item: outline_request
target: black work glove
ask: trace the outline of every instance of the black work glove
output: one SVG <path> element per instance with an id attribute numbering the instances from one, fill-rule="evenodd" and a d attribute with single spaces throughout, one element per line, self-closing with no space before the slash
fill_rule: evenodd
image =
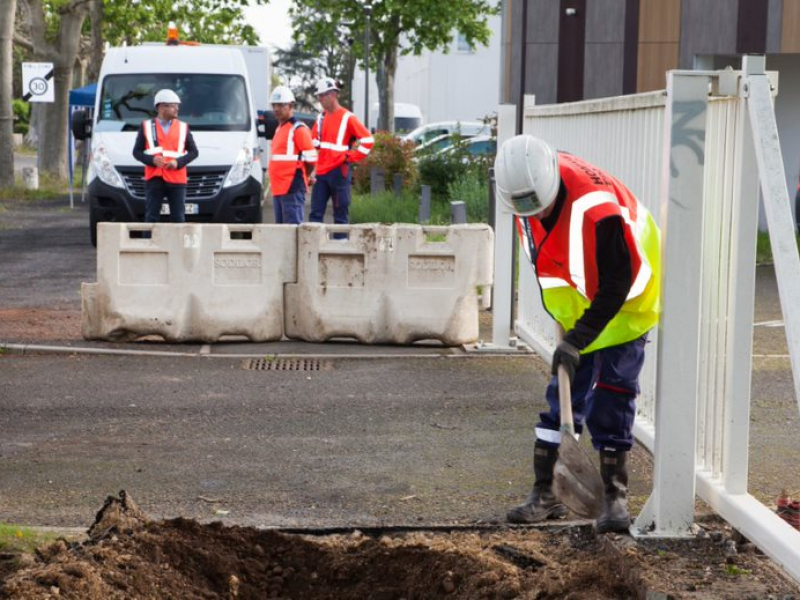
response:
<path id="1" fill-rule="evenodd" d="M 580 361 L 580 354 L 578 348 L 566 340 L 562 340 L 558 345 L 553 355 L 551 374 L 557 375 L 559 366 L 563 366 L 569 377 L 570 385 L 573 381 Z"/>

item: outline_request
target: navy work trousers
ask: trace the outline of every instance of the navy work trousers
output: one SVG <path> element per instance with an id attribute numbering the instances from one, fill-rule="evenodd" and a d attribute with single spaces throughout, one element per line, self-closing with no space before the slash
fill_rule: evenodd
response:
<path id="1" fill-rule="evenodd" d="M 170 221 L 174 223 L 181 223 L 185 222 L 185 208 L 186 184 L 173 184 L 165 182 L 163 178 L 159 177 L 153 177 L 145 182 L 145 222 L 152 223 L 159 222 L 162 203 L 165 197 L 168 202 L 170 210 Z"/>
<path id="2" fill-rule="evenodd" d="M 634 442 L 633 427 L 635 415 L 635 399 L 639 392 L 638 378 L 644 362 L 646 335 L 632 341 L 582 355 L 571 389 L 573 414 L 576 433 L 581 433 L 584 423 L 589 430 L 594 448 L 621 451 L 631 450 Z M 536 427 L 537 440 L 545 446 L 556 447 L 560 444 L 560 415 L 557 377 L 553 376 L 547 388 L 546 395 L 549 411 L 540 413 L 540 421 Z"/>

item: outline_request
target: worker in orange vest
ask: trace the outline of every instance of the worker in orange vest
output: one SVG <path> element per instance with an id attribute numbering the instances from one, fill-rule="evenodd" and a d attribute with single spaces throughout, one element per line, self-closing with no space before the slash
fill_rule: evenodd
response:
<path id="1" fill-rule="evenodd" d="M 157 118 L 143 121 L 136 140 L 133 151 L 134 158 L 145 165 L 145 222 L 159 222 L 163 198 L 168 200 L 170 220 L 176 223 L 185 222 L 185 201 L 187 181 L 186 165 L 196 159 L 199 153 L 197 147 L 187 124 L 177 119 L 180 99 L 174 91 L 167 89 L 162 89 L 155 94 L 154 103 L 157 113 Z"/>
<path id="2" fill-rule="evenodd" d="M 312 130 L 313 143 L 318 149 L 318 158 L 315 176 L 310 179 L 314 187 L 312 191 L 310 221 L 322 223 L 329 198 L 333 198 L 334 222 L 338 224 L 349 224 L 349 208 L 351 196 L 351 178 L 350 165 L 366 158 L 374 143 L 374 139 L 370 133 L 354 114 L 340 105 L 338 99 L 340 88 L 337 82 L 330 78 L 323 78 L 317 84 L 316 95 L 324 111 L 318 115 Z"/>
<path id="3" fill-rule="evenodd" d="M 311 132 L 306 125 L 294 117 L 295 96 L 287 86 L 277 86 L 272 92 L 270 99 L 274 114 L 279 124 L 272 140 L 269 168 L 269 175 L 273 198 L 273 204 L 276 223 L 301 224 L 304 217 L 304 201 L 308 186 L 308 175 L 312 172 L 317 159 L 317 152 L 312 142 Z"/>

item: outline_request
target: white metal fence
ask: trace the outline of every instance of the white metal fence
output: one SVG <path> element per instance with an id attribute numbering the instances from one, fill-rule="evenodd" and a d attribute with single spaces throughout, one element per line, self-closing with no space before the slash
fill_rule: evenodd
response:
<path id="1" fill-rule="evenodd" d="M 763 57 L 745 57 L 742 72 L 670 72 L 667 91 L 554 106 L 525 106 L 524 131 L 545 138 L 561 150 L 572 152 L 612 172 L 630 187 L 660 223 L 663 239 L 663 312 L 658 331 L 653 334 L 643 377 L 635 434 L 655 454 L 654 491 L 632 529 L 638 534 L 667 537 L 691 535 L 695 493 L 800 581 L 800 534 L 747 492 L 752 329 L 755 286 L 755 251 L 759 180 L 767 214 L 797 394 L 800 382 L 800 267 L 772 105 L 778 79 L 765 73 Z M 548 359 L 554 346 L 553 322 L 541 306 L 541 295 L 530 264 L 520 260 L 517 334 Z M 496 305 L 511 282 L 499 280 L 506 272 L 498 269 L 495 283 Z M 496 263 L 511 262 L 509 250 L 500 242 L 496 248 Z M 496 243 L 503 241 L 499 231 L 511 218 L 498 210 Z M 500 142 L 509 135 L 506 113 L 501 110 Z"/>

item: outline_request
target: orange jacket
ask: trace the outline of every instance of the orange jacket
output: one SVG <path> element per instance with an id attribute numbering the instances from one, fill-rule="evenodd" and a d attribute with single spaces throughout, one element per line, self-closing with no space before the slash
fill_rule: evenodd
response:
<path id="1" fill-rule="evenodd" d="M 308 184 L 306 171 L 304 163 L 317 163 L 317 152 L 314 148 L 310 131 L 304 123 L 293 118 L 279 126 L 272 140 L 269 168 L 269 177 L 273 195 L 283 195 L 288 193 L 296 171 L 300 169 L 307 188 Z"/>
<path id="2" fill-rule="evenodd" d="M 313 144 L 319 149 L 316 173 L 322 175 L 333 170 L 344 163 L 355 163 L 366 158 L 373 146 L 375 140 L 366 128 L 353 113 L 341 107 L 332 113 L 320 113 L 312 129 Z M 353 149 L 352 144 L 358 141 L 358 146 Z"/>
<path id="3" fill-rule="evenodd" d="M 143 130 L 146 142 L 145 153 L 154 156 L 161 156 L 168 159 L 178 158 L 186 154 L 185 148 L 188 129 L 187 123 L 174 119 L 169 128 L 169 133 L 165 134 L 158 119 L 150 119 L 143 122 Z M 157 177 L 162 177 L 165 182 L 176 184 L 187 184 L 186 166 L 180 169 L 165 169 L 153 166 L 145 165 L 145 181 Z"/>

